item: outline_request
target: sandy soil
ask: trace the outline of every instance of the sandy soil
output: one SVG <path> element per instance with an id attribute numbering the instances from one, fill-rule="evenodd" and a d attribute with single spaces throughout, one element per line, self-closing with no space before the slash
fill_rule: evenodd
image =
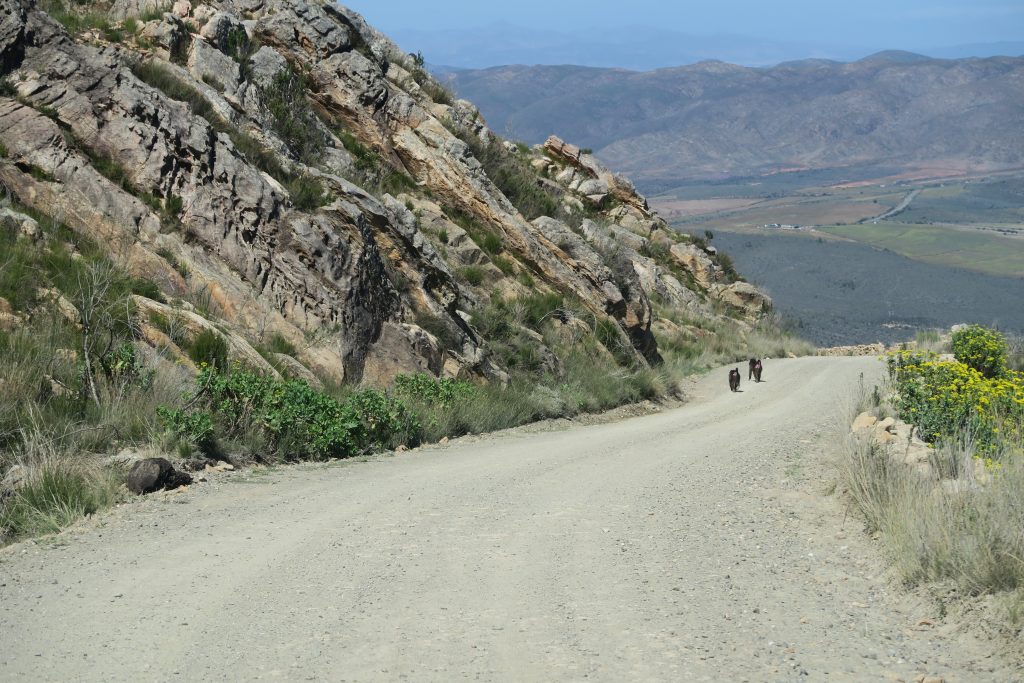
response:
<path id="1" fill-rule="evenodd" d="M 872 378 L 881 364 L 870 358 L 809 358 L 766 362 L 764 384 L 743 383 L 741 394 L 728 393 L 724 368 L 695 383 L 691 402 L 680 408 L 610 424 L 519 430 L 363 462 L 234 474 L 188 490 L 133 503 L 85 527 L 45 542 L 17 545 L 0 554 L 0 680 L 96 680 L 565 681 L 911 681 L 922 674 L 943 676 L 947 682 L 1019 680 L 1011 664 L 986 654 L 992 647 L 943 624 L 935 613 L 886 582 L 877 550 L 829 491 L 825 459 L 836 439 L 839 409 L 862 372 Z"/>

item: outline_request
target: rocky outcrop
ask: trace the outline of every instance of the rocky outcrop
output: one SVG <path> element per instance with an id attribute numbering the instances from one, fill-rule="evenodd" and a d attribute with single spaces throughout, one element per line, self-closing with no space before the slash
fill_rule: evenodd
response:
<path id="1" fill-rule="evenodd" d="M 718 300 L 737 310 L 741 311 L 743 316 L 750 321 L 755 321 L 771 310 L 773 301 L 768 296 L 749 283 L 740 281 L 725 285 L 714 285 L 711 291 Z"/>
<path id="2" fill-rule="evenodd" d="M 303 0 L 218 0 L 177 3 L 117 46 L 93 31 L 75 35 L 26 0 L 0 0 L 0 70 L 17 97 L 0 96 L 0 181 L 20 202 L 52 216 L 104 246 L 133 274 L 153 281 L 170 302 L 137 301 L 145 341 L 185 363 L 185 354 L 146 315 L 186 321 L 190 330 L 217 329 L 229 340 L 231 355 L 264 372 L 277 372 L 254 348 L 255 341 L 275 333 L 302 349 L 289 371 L 339 382 L 387 384 L 398 374 L 413 371 L 501 380 L 507 378 L 468 319 L 494 295 L 508 299 L 555 292 L 572 300 L 597 320 L 615 321 L 631 363 L 658 362 L 651 296 L 670 306 L 711 315 L 710 300 L 718 299 L 751 320 L 768 302 L 749 287 L 722 282 L 712 254 L 686 261 L 668 255 L 697 248 L 670 231 L 629 181 L 608 171 L 590 155 L 553 137 L 542 149 L 529 150 L 497 139 L 470 103 L 451 100 L 413 60 L 348 8 Z M 493 162 L 528 171 L 537 176 L 519 180 L 551 199 L 551 214 L 528 220 L 492 179 L 481 160 Z M 157 7 L 147 0 L 116 0 L 111 17 L 148 17 Z M 299 82 L 298 95 L 280 88 Z"/>
<path id="3" fill-rule="evenodd" d="M 818 350 L 816 355 L 823 356 L 864 356 L 869 355 L 880 356 L 887 352 L 887 348 L 884 344 L 878 343 L 876 344 L 868 344 L 844 346 L 824 348 Z"/>

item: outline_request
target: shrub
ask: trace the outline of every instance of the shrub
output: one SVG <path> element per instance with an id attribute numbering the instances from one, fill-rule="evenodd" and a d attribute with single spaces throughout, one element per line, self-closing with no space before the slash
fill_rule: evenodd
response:
<path id="1" fill-rule="evenodd" d="M 356 170 L 364 173 L 377 171 L 383 163 L 378 155 L 360 142 L 350 131 L 343 129 L 338 129 L 336 133 L 343 146 L 353 157 Z"/>
<path id="2" fill-rule="evenodd" d="M 418 373 L 411 375 L 400 375 L 395 378 L 394 385 L 394 393 L 399 397 L 410 401 L 447 406 L 451 406 L 458 401 L 471 397 L 476 393 L 474 385 L 448 378 L 437 378 L 424 373 Z"/>
<path id="3" fill-rule="evenodd" d="M 1006 360 L 1008 348 L 1005 336 L 997 331 L 985 328 L 978 325 L 971 325 L 953 333 L 951 342 L 953 354 L 958 361 L 979 372 L 987 378 L 997 377 L 1007 371 Z"/>
<path id="4" fill-rule="evenodd" d="M 1024 435 L 1024 374 L 1007 370 L 998 377 L 987 377 L 977 369 L 959 361 L 941 361 L 933 354 L 908 351 L 901 351 L 890 355 L 888 360 L 890 376 L 894 379 L 897 393 L 896 407 L 901 418 L 916 426 L 922 439 L 929 442 L 947 441 L 966 431 L 970 436 L 978 456 L 990 457 L 1005 449 L 1007 444 L 1019 446 Z M 991 348 L 985 343 L 982 348 Z"/>
<path id="5" fill-rule="evenodd" d="M 490 255 L 494 255 L 499 253 L 502 251 L 503 245 L 501 238 L 497 235 L 493 233 L 486 233 L 481 241 L 480 246 L 484 251 Z"/>
<path id="6" fill-rule="evenodd" d="M 278 72 L 264 91 L 265 102 L 271 117 L 271 126 L 295 157 L 306 164 L 313 164 L 321 159 L 328 139 L 310 105 L 306 95 L 309 85 L 305 75 L 286 68 Z"/>
<path id="7" fill-rule="evenodd" d="M 420 432 L 419 422 L 400 400 L 378 390 L 365 390 L 352 393 L 343 401 L 313 389 L 301 380 L 281 381 L 237 368 L 223 374 L 207 367 L 197 379 L 197 390 L 204 399 L 201 404 L 188 410 L 161 409 L 161 416 L 169 430 L 175 435 L 207 448 L 216 440 L 249 439 L 255 437 L 269 449 L 270 455 L 283 460 L 319 460 L 344 457 L 418 441 Z"/>
<path id="8" fill-rule="evenodd" d="M 288 355 L 294 358 L 298 356 L 298 350 L 294 345 L 279 333 L 272 334 L 267 342 L 266 347 L 269 352 Z"/>
<path id="9" fill-rule="evenodd" d="M 312 176 L 304 175 L 295 178 L 286 185 L 293 203 L 296 208 L 303 211 L 312 211 L 328 203 L 330 198 L 320 180 Z"/>
<path id="10" fill-rule="evenodd" d="M 242 63 L 248 60 L 254 51 L 253 45 L 244 29 L 236 26 L 231 28 L 228 33 L 226 43 L 226 54 L 237 62 Z"/>
<path id="11" fill-rule="evenodd" d="M 992 481 L 985 485 L 957 490 L 939 486 L 896 458 L 884 447 L 870 440 L 857 439 L 847 434 L 846 445 L 839 464 L 840 477 L 855 509 L 861 514 L 870 532 L 877 532 L 900 576 L 911 586 L 933 581 L 953 581 L 962 595 L 1005 594 L 1009 606 L 1024 600 L 1024 540 L 1020 530 L 1024 525 L 1024 508 L 1019 503 L 1024 484 L 1024 460 L 1015 458 L 993 473 Z M 951 443 L 946 460 L 952 462 L 970 460 L 970 453 Z"/>
<path id="12" fill-rule="evenodd" d="M 202 411 L 191 412 L 182 410 L 173 410 L 161 405 L 157 410 L 158 415 L 176 438 L 194 445 L 204 452 L 210 452 L 214 440 L 214 430 L 212 417 L 208 412 Z"/>
<path id="13" fill-rule="evenodd" d="M 484 278 L 484 274 L 482 269 L 476 266 L 466 266 L 458 271 L 462 278 L 471 286 L 476 287 L 482 285 Z"/>
<path id="14" fill-rule="evenodd" d="M 418 443 L 420 430 L 419 421 L 403 402 L 379 390 L 367 389 L 352 394 L 346 403 L 355 413 L 361 423 L 359 438 L 359 448 L 363 451 L 375 451 L 395 447 L 401 444 Z"/>
<path id="15" fill-rule="evenodd" d="M 228 345 L 223 336 L 213 330 L 202 330 L 187 346 L 187 350 L 190 357 L 194 362 L 200 365 L 205 364 L 222 370 L 227 367 Z"/>

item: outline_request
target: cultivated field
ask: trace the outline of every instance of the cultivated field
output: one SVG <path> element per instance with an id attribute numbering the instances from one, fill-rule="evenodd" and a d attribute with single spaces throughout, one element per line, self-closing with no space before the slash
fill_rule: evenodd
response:
<path id="1" fill-rule="evenodd" d="M 790 178 L 771 176 L 764 179 L 699 184 L 675 189 L 652 199 L 653 206 L 664 213 L 677 229 L 701 235 L 704 231 L 758 234 L 779 234 L 765 225 L 800 226 L 800 230 L 786 232 L 826 240 L 849 240 L 891 251 L 924 263 L 966 269 L 998 276 L 1019 277 L 1024 271 L 1024 175 L 892 184 L 843 183 L 826 186 L 801 185 L 801 181 L 818 182 L 825 176 L 810 174 L 784 174 Z M 898 210 L 884 220 L 872 221 L 894 209 Z"/>

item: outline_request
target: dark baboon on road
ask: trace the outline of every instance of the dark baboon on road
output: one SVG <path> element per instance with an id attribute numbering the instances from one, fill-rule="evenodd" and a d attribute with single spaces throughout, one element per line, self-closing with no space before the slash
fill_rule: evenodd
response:
<path id="1" fill-rule="evenodd" d="M 759 359 L 751 358 L 748 362 L 748 381 L 753 377 L 755 365 L 759 362 Z"/>
<path id="2" fill-rule="evenodd" d="M 762 362 L 759 358 L 753 367 L 753 376 L 755 382 L 760 383 L 763 369 Z"/>
<path id="3" fill-rule="evenodd" d="M 739 370 L 736 368 L 729 372 L 729 384 L 731 392 L 737 392 L 739 389 L 741 377 Z"/>

